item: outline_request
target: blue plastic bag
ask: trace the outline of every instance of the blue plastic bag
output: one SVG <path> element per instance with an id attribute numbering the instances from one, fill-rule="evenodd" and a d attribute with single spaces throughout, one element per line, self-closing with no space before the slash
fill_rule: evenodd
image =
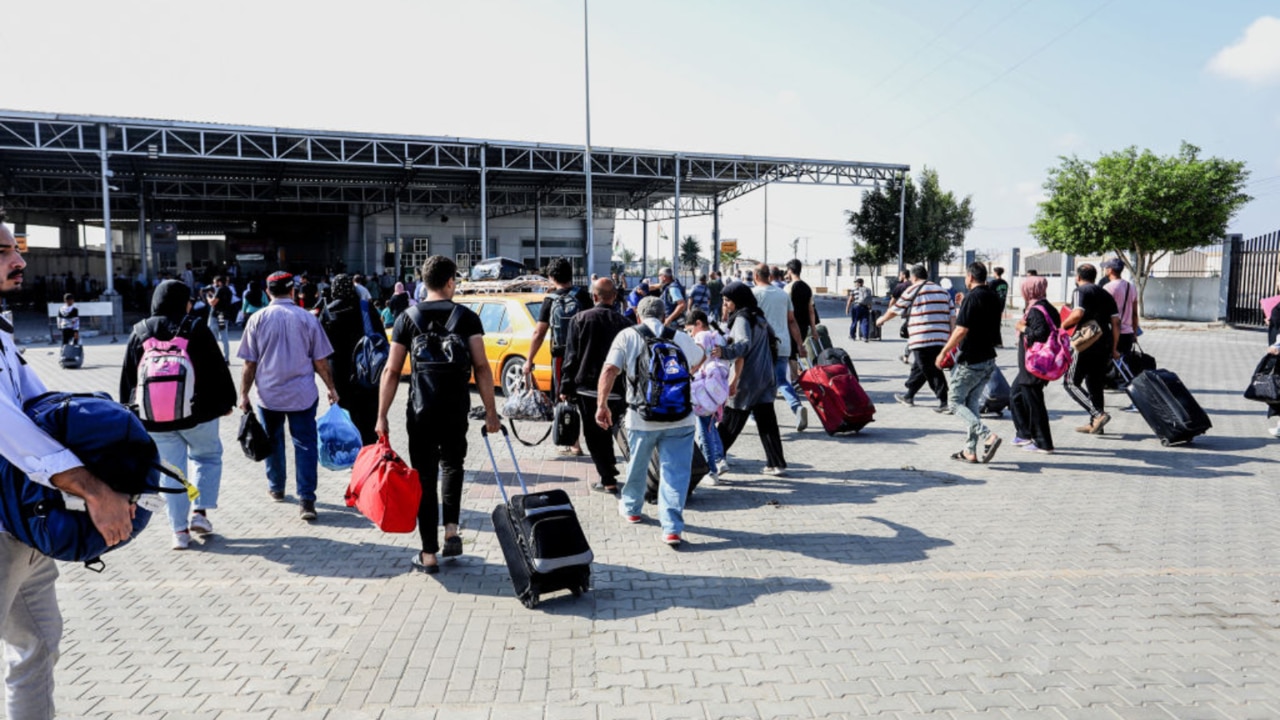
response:
<path id="1" fill-rule="evenodd" d="M 319 459 L 322 466 L 331 470 L 346 470 L 352 467 L 362 446 L 361 436 L 346 410 L 336 405 L 331 405 L 328 410 L 318 421 L 317 426 L 319 441 Z"/>

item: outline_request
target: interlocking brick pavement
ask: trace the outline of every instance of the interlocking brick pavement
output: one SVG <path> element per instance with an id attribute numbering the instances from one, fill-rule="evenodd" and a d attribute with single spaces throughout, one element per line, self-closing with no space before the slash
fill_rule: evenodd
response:
<path id="1" fill-rule="evenodd" d="M 1280 548 L 1276 528 L 1278 442 L 1266 435 L 1262 408 L 1238 396 L 1265 342 L 1259 333 L 1218 329 L 1152 329 L 1141 344 L 1185 380 L 1214 419 L 1215 429 L 1186 448 L 1162 448 L 1138 415 L 1117 412 L 1102 438 L 1074 434 L 1084 415 L 1057 386 L 1047 390 L 1059 453 L 1038 457 L 1005 445 L 990 465 L 963 465 L 947 459 L 963 437 L 958 420 L 892 402 L 908 369 L 896 360 L 902 342 L 839 343 L 848 348 L 878 409 L 876 421 L 855 437 L 783 432 L 791 473 L 785 478 L 762 477 L 763 454 L 750 427 L 734 449 L 731 485 L 699 488 L 687 512 L 687 545 L 677 553 L 659 544 L 657 525 L 624 526 L 611 499 L 586 489 L 594 478 L 589 458 L 560 459 L 549 445 L 517 450 L 527 481 L 570 491 L 597 556 L 592 591 L 581 598 L 551 596 L 531 612 L 514 599 L 489 518 L 497 493 L 476 424 L 471 427 L 462 520 L 466 554 L 433 578 L 408 572 L 417 535 L 384 535 L 343 504 L 344 474 L 320 470 L 319 523 L 299 522 L 296 504 L 267 501 L 262 467 L 243 458 L 234 439 L 237 422 L 225 420 L 222 506 L 211 514 L 217 534 L 186 552 L 172 552 L 163 518 L 130 546 L 109 554 L 102 575 L 64 564 L 58 587 L 67 624 L 56 694 L 61 717 L 230 718 L 775 718 L 793 717 L 978 718 L 1280 718 Z M 99 337 L 87 343 L 85 369 L 61 371 L 52 345 L 30 344 L 25 355 L 52 389 L 115 391 L 123 345 Z M 821 308 L 836 339 L 848 334 L 835 302 Z M 1013 434 L 1007 417 L 990 422 L 1006 440 Z M 401 423 L 396 419 L 392 444 L 407 447 Z M 999 359 L 1011 379 L 1012 349 Z"/>

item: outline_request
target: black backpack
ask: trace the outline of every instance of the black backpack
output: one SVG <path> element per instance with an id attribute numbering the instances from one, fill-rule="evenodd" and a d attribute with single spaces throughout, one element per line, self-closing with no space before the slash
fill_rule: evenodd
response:
<path id="1" fill-rule="evenodd" d="M 645 352 L 638 358 L 632 379 L 632 384 L 640 401 L 631 405 L 646 421 L 673 422 L 687 417 L 693 410 L 691 391 L 692 376 L 685 354 L 674 341 L 675 330 L 664 326 L 661 336 L 654 334 L 650 328 L 644 325 L 637 325 L 636 330 L 645 341 Z"/>
<path id="2" fill-rule="evenodd" d="M 583 309 L 580 305 L 578 297 L 577 288 L 573 287 L 562 293 L 554 295 L 551 300 L 550 323 L 551 346 L 553 353 L 558 353 L 566 346 L 569 323 L 573 316 Z"/>
<path id="3" fill-rule="evenodd" d="M 472 359 L 467 339 L 456 334 L 456 327 L 465 309 L 455 305 L 446 323 L 442 326 L 436 321 L 427 323 L 421 311 L 415 306 L 407 310 L 408 320 L 416 326 L 419 332 L 413 339 L 410 349 L 411 367 L 410 400 L 414 413 L 420 416 L 437 411 L 467 410 L 470 403 L 468 381 L 472 366 Z"/>
<path id="4" fill-rule="evenodd" d="M 357 386 L 366 389 L 374 389 L 379 387 L 381 375 L 387 361 L 390 349 L 385 334 L 375 329 L 369 318 L 368 301 L 361 299 L 359 305 L 364 331 L 364 335 L 358 340 L 353 349 L 352 358 L 351 382 Z"/>

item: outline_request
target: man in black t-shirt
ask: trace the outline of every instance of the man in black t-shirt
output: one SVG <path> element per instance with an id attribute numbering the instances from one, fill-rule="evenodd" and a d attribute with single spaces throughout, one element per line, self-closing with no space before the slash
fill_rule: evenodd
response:
<path id="1" fill-rule="evenodd" d="M 1110 363 L 1119 358 L 1120 322 L 1119 310 L 1112 295 L 1096 284 L 1097 270 L 1092 264 L 1082 264 L 1077 268 L 1076 279 L 1077 286 L 1072 304 L 1072 311 L 1061 324 L 1064 329 L 1078 328 L 1094 321 L 1101 330 L 1100 336 L 1085 350 L 1076 352 L 1063 382 L 1069 395 L 1090 414 L 1090 423 L 1076 428 L 1079 433 L 1101 434 L 1110 417 L 1104 410 L 1104 381 Z"/>
<path id="2" fill-rule="evenodd" d="M 990 462 L 1002 440 L 981 421 L 980 411 L 982 391 L 996 369 L 995 360 L 1003 307 L 998 295 L 987 285 L 986 266 L 979 261 L 968 266 L 966 281 L 967 293 L 958 313 L 954 330 L 936 360 L 937 367 L 942 368 L 946 357 L 953 350 L 957 350 L 954 368 L 949 378 L 950 411 L 967 425 L 965 449 L 952 455 L 953 459 L 968 462 Z"/>
<path id="3" fill-rule="evenodd" d="M 407 408 L 410 465 L 418 471 L 423 493 L 418 513 L 418 527 L 423 549 L 410 563 L 416 571 L 435 574 L 439 569 L 436 553 L 441 551 L 437 535 L 440 512 L 436 483 L 439 474 L 443 491 L 444 558 L 462 554 L 462 542 L 458 533 L 464 464 L 467 447 L 467 433 L 470 392 L 466 382 L 445 383 L 435 389 L 429 398 L 414 397 L 417 392 L 415 380 Z M 456 263 L 445 256 L 431 256 L 423 265 L 422 274 L 427 287 L 426 300 L 397 318 L 392 334 L 389 356 L 381 378 L 378 415 L 375 431 L 379 437 L 386 437 L 389 431 L 388 414 L 400 383 L 401 370 L 415 338 L 433 323 L 445 326 L 456 307 L 460 314 L 451 332 L 465 340 L 470 354 L 471 368 L 486 414 L 485 427 L 490 434 L 502 429 L 495 404 L 493 378 L 484 349 L 482 324 L 477 314 L 452 302 L 456 286 Z"/>
<path id="4" fill-rule="evenodd" d="M 529 357 L 524 366 L 526 386 L 533 387 L 533 377 L 535 359 L 547 335 L 551 334 L 552 378 L 551 396 L 556 397 L 560 396 L 561 371 L 567 338 L 568 323 L 574 314 L 591 309 L 594 305 L 591 295 L 585 289 L 573 286 L 573 271 L 571 263 L 566 258 L 555 258 L 548 267 L 548 275 L 556 286 L 555 290 L 544 298 L 530 346 Z M 579 440 L 570 447 L 560 451 L 565 454 L 582 455 Z M 553 319 L 563 321 L 563 327 L 552 328 Z M 564 302 L 567 295 L 572 295 L 573 302 Z"/>

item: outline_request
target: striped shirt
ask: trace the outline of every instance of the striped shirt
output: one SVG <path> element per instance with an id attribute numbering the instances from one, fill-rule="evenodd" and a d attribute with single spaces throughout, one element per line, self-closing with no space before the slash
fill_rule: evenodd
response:
<path id="1" fill-rule="evenodd" d="M 909 310 L 908 333 L 908 347 L 912 350 L 928 347 L 945 345 L 951 333 L 951 315 L 954 304 L 950 294 L 940 286 L 930 281 L 925 281 L 906 290 L 893 305 L 898 314 Z"/>

